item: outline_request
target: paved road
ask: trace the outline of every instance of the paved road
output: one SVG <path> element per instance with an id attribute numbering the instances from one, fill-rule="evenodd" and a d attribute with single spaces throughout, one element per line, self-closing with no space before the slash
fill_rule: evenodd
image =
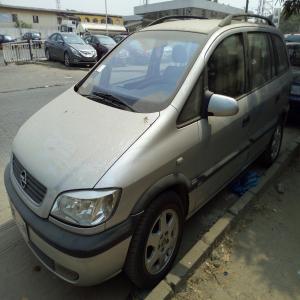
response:
<path id="1" fill-rule="evenodd" d="M 123 274 L 101 285 L 91 288 L 85 288 L 73 287 L 57 278 L 41 266 L 25 245 L 12 221 L 3 183 L 3 177 L 0 175 L 0 225 L 0 265 L 0 299 L 100 299 L 127 299 L 129 295 L 137 293 Z M 3 175 L 4 168 L 8 161 L 11 149 L 11 142 L 19 127 L 34 113 L 81 78 L 87 70 L 56 68 L 57 64 L 52 64 L 51 67 L 36 65 L 31 65 L 0 67 L 0 171 Z M 237 198 L 226 190 L 216 197 L 191 219 L 187 222 L 179 258 L 194 244 L 225 211 Z M 299 134 L 299 130 L 291 127 L 287 131 L 286 140 L 290 140 Z M 145 291 L 138 291 L 139 295 Z"/>

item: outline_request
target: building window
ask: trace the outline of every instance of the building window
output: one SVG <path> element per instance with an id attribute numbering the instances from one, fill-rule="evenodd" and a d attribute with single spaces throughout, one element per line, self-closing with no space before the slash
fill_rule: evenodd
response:
<path id="1" fill-rule="evenodd" d="M 12 14 L 12 20 L 13 22 L 17 22 L 18 20 L 18 15 L 16 14 Z"/>
<path id="2" fill-rule="evenodd" d="M 108 17 L 107 19 L 107 23 L 109 24 L 113 24 L 113 22 L 112 18 Z M 104 24 L 106 23 L 106 19 L 101 19 L 101 23 Z"/>
<path id="3" fill-rule="evenodd" d="M 93 21 L 93 23 L 98 23 L 98 19 L 96 18 L 94 18 Z"/>
<path id="4" fill-rule="evenodd" d="M 39 17 L 37 16 L 33 16 L 33 23 L 39 23 Z"/>

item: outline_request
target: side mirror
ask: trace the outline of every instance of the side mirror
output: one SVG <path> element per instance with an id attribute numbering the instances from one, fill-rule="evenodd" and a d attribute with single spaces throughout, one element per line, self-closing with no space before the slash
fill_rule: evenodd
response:
<path id="1" fill-rule="evenodd" d="M 210 99 L 209 102 L 208 109 L 208 113 L 213 115 L 214 116 L 232 116 L 238 113 L 239 111 L 239 107 L 237 101 L 233 98 L 226 96 L 217 94 L 213 94 Z"/>

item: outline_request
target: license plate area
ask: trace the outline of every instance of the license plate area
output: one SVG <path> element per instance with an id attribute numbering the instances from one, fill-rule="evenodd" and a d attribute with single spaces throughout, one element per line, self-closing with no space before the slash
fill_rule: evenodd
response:
<path id="1" fill-rule="evenodd" d="M 11 208 L 13 217 L 20 232 L 25 241 L 28 242 L 29 240 L 28 234 L 28 230 L 27 226 L 25 222 L 21 216 L 12 204 L 11 203 Z"/>

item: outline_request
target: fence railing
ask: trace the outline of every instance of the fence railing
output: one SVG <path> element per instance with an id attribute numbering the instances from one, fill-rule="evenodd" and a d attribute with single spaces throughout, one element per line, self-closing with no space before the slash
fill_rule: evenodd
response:
<path id="1" fill-rule="evenodd" d="M 43 41 L 31 41 L 29 42 L 23 42 L 7 43 L 3 44 L 3 55 L 4 61 L 5 63 L 20 62 L 33 61 L 44 60 L 45 58 L 45 42 Z"/>

